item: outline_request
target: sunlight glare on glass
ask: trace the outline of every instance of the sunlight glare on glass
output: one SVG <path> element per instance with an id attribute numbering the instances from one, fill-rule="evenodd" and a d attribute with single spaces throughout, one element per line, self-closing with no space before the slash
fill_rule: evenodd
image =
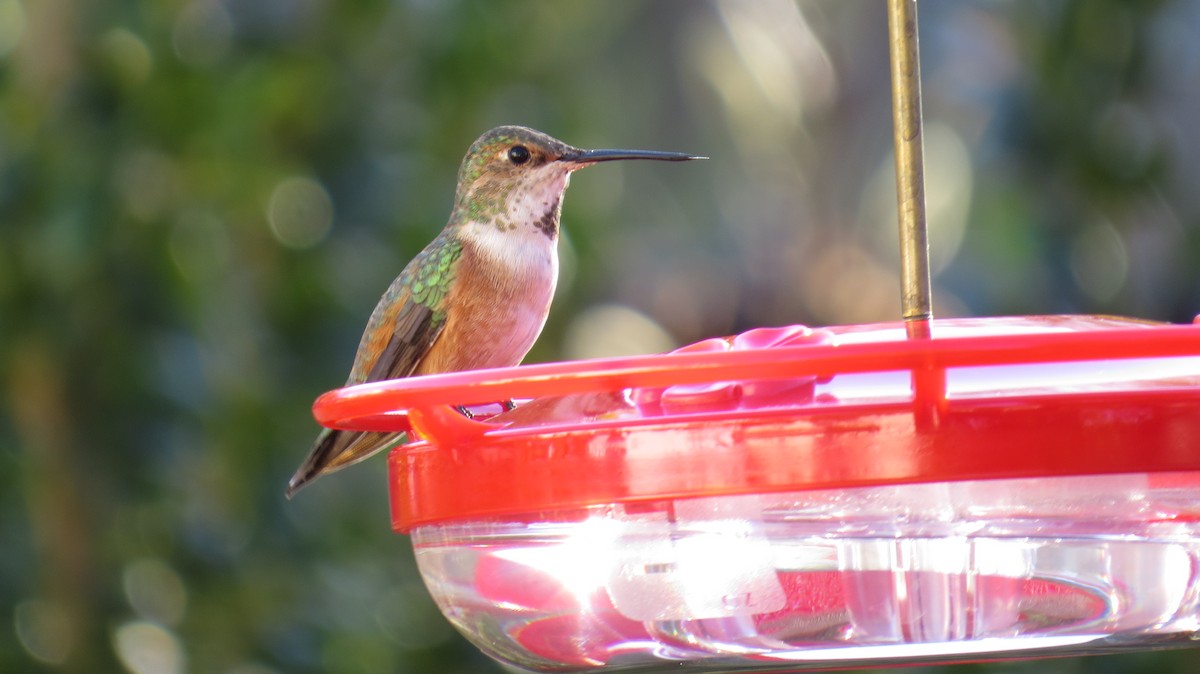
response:
<path id="1" fill-rule="evenodd" d="M 496 556 L 537 570 L 549 577 L 554 579 L 582 605 L 587 605 L 594 593 L 604 586 L 610 574 L 612 565 L 612 553 L 623 528 L 620 521 L 604 517 L 596 517 L 579 524 L 562 544 L 553 547 L 515 548 L 496 551 Z"/>

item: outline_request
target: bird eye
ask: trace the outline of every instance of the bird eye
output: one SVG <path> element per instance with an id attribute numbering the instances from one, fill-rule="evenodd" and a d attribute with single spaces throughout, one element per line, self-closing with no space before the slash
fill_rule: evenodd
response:
<path id="1" fill-rule="evenodd" d="M 530 151 L 524 145 L 515 145 L 508 152 L 508 158 L 515 164 L 520 165 L 529 161 L 531 157 Z"/>

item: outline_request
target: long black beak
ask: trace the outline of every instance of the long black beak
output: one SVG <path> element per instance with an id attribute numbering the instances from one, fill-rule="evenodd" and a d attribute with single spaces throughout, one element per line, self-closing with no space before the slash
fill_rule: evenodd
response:
<path id="1" fill-rule="evenodd" d="M 578 150 L 570 151 L 559 157 L 559 161 L 574 163 L 592 163 L 619 160 L 647 160 L 670 161 L 683 161 L 708 159 L 708 157 L 691 155 L 686 153 L 639 150 L 607 149 L 599 149 L 597 150 Z"/>

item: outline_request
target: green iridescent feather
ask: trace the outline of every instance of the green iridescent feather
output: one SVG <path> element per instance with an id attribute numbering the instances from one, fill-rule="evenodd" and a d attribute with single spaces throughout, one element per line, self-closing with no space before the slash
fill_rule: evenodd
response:
<path id="1" fill-rule="evenodd" d="M 368 380 L 373 370 L 382 366 L 384 370 L 416 364 L 410 358 L 427 348 L 428 344 L 405 344 L 411 339 L 421 340 L 430 339 L 439 334 L 446 320 L 445 300 L 455 276 L 455 262 L 462 254 L 462 243 L 456 237 L 442 233 L 405 268 L 388 289 L 373 313 L 364 332 L 348 384 L 361 383 Z M 383 361 L 387 361 L 388 350 L 383 354 L 372 353 L 369 344 L 372 337 L 383 327 L 394 333 L 388 346 L 397 362 L 372 362 L 376 355 Z M 409 299 L 400 302 L 406 294 Z"/>
<path id="2" fill-rule="evenodd" d="M 410 291 L 410 301 L 430 309 L 433 313 L 433 320 L 439 323 L 445 319 L 444 301 L 455 276 L 455 268 L 454 263 L 462 253 L 462 242 L 453 237 L 439 236 L 432 245 L 425 249 L 408 268 L 400 281 Z"/>

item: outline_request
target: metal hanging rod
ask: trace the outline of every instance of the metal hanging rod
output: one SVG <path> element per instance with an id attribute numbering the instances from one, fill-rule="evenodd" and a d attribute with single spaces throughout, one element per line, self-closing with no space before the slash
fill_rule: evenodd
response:
<path id="1" fill-rule="evenodd" d="M 887 0 L 892 90 L 894 139 L 901 255 L 902 311 L 905 322 L 927 322 L 932 316 L 932 309 L 924 185 L 922 122 L 916 0 Z"/>

